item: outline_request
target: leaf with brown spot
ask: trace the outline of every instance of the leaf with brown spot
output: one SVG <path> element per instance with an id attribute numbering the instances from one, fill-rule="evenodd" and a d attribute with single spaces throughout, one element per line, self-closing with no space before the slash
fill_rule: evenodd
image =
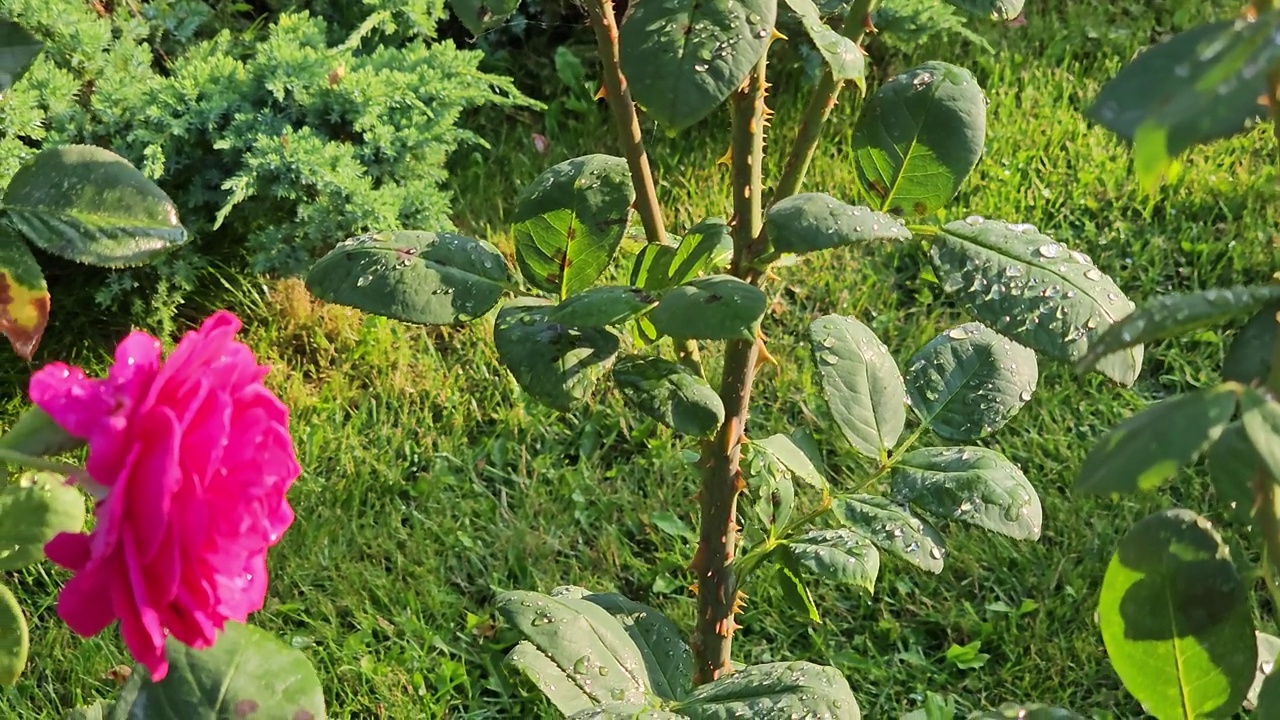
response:
<path id="1" fill-rule="evenodd" d="M 31 360 L 48 323 L 50 308 L 50 297 L 42 271 L 33 253 L 11 226 L 0 224 L 0 331 L 9 339 L 16 354 L 26 360 Z"/>

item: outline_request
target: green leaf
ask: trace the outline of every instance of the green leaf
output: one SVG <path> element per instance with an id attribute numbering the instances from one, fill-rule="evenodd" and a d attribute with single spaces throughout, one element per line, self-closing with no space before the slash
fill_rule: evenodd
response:
<path id="1" fill-rule="evenodd" d="M 621 68 L 628 81 L 633 97 L 653 119 L 674 131 L 685 129 L 708 115 L 742 84 L 767 49 L 776 19 L 777 4 L 768 0 L 654 0 L 629 6 L 621 25 L 619 36 Z"/>
<path id="2" fill-rule="evenodd" d="M 1132 312 L 1133 304 L 1087 255 L 1073 251 L 1027 224 L 1014 225 L 975 216 L 947 224 L 935 237 L 930 252 L 933 267 L 944 291 L 957 296 L 987 326 L 1052 359 L 1074 362 L 1082 358 L 1096 339 L 1112 324 Z M 1132 385 L 1140 371 L 1143 351 L 1139 345 L 1102 359 L 1097 365 L 1098 371 L 1122 385 Z"/>
<path id="3" fill-rule="evenodd" d="M 1239 23 L 1228 20 L 1199 25 L 1141 53 L 1104 86 L 1085 116 L 1134 144 L 1141 178 L 1148 187 L 1158 184 L 1159 176 L 1170 166 L 1171 159 L 1194 145 L 1234 135 L 1268 112 L 1258 99 L 1265 93 L 1265 69 L 1274 64 L 1280 49 L 1271 39 L 1280 25 L 1280 14 L 1269 12 L 1259 14 L 1257 22 Z"/>
<path id="4" fill-rule="evenodd" d="M 766 296 L 758 288 L 735 277 L 727 275 L 711 275 L 668 290 L 648 317 L 659 333 L 675 338 L 707 340 L 754 339 L 768 303 Z"/>
<path id="5" fill-rule="evenodd" d="M 14 595 L 4 584 L 0 582 L 0 686 L 14 686 L 25 667 L 29 648 L 29 636 L 25 617 Z"/>
<path id="6" fill-rule="evenodd" d="M 771 451 L 753 442 L 744 445 L 742 449 L 742 467 L 751 494 L 756 500 L 751 504 L 756 515 L 767 529 L 770 538 L 777 538 L 776 530 L 785 526 L 789 521 L 794 510 L 795 490 L 791 472 Z"/>
<path id="7" fill-rule="evenodd" d="M 45 251 L 76 262 L 105 267 L 123 267 L 145 264 L 157 254 L 186 243 L 187 233 L 179 221 L 177 209 L 168 196 L 123 158 L 107 150 L 93 146 L 71 145 L 42 150 L 27 162 L 14 175 L 3 195 L 3 209 L 10 223 L 32 243 Z"/>
<path id="8" fill-rule="evenodd" d="M 861 186 L 878 205 L 878 209 L 900 215 L 925 216 L 941 208 L 952 199 L 983 153 L 986 128 L 986 102 L 981 88 L 969 71 L 947 63 L 932 61 L 906 71 L 887 81 L 869 98 L 855 126 L 853 140 L 855 169 Z"/>
<path id="9" fill-rule="evenodd" d="M 31 361 L 48 324 L 51 300 L 43 272 L 37 260 L 27 244 L 9 224 L 0 222 L 0 330 L 9 340 L 16 354 L 25 360 Z"/>
<path id="10" fill-rule="evenodd" d="M 903 715 L 899 720 L 954 720 L 956 715 L 956 708 L 954 698 L 937 694 L 931 691 L 926 691 L 923 706 Z"/>
<path id="11" fill-rule="evenodd" d="M 1041 704 L 1030 704 L 1022 705 L 1014 703 L 1006 703 L 997 710 L 983 713 L 976 713 L 970 716 L 970 720 L 1085 720 L 1084 717 L 1064 708 L 1054 707 Z"/>
<path id="12" fill-rule="evenodd" d="M 676 248 L 668 266 L 668 278 L 664 287 L 669 287 L 685 283 L 693 279 L 705 270 L 723 271 L 731 259 L 733 248 L 731 229 L 724 220 L 717 218 L 709 218 L 698 223 L 685 234 Z"/>
<path id="13" fill-rule="evenodd" d="M 631 355 L 618 360 L 612 371 L 613 378 L 627 402 L 646 415 L 679 433 L 695 436 L 706 436 L 715 431 L 724 422 L 724 407 L 719 395 L 700 377 L 677 363 L 662 358 Z"/>
<path id="14" fill-rule="evenodd" d="M 1206 519 L 1188 510 L 1174 509 L 1157 512 L 1136 523 L 1124 537 L 1107 570 L 1099 598 L 1099 618 L 1103 639 L 1112 665 L 1130 693 L 1141 702 L 1147 713 L 1158 718 L 1225 717 L 1239 710 L 1255 674 L 1256 646 L 1248 593 L 1230 557 L 1230 551 Z"/>
<path id="15" fill-rule="evenodd" d="M 826 479 L 820 470 L 821 460 L 817 448 L 813 446 L 812 440 L 802 431 L 794 431 L 791 436 L 776 434 L 760 440 L 753 440 L 748 444 L 768 453 L 794 476 L 816 489 L 824 491 L 829 487 Z"/>
<path id="16" fill-rule="evenodd" d="M 77 707 L 70 710 L 64 720 L 110 720 L 112 708 L 111 704 L 104 701 L 98 701 L 90 705 Z"/>
<path id="17" fill-rule="evenodd" d="M 1192 462 L 1215 440 L 1230 421 L 1236 409 L 1236 394 L 1230 387 L 1220 386 L 1169 398 L 1153 404 L 1111 429 L 1088 453 L 1078 473 L 1075 488 L 1080 491 L 1098 494 L 1116 494 L 1153 489 L 1172 477 L 1180 468 Z"/>
<path id="18" fill-rule="evenodd" d="M 1238 286 L 1230 288 L 1218 288 L 1183 294 L 1172 294 L 1158 296 L 1111 325 L 1091 346 L 1079 363 L 1080 370 L 1088 370 L 1102 357 L 1132 346 L 1184 335 L 1193 331 L 1220 325 L 1237 316 L 1250 314 L 1267 304 L 1280 299 L 1280 284 L 1255 286 Z"/>
<path id="19" fill-rule="evenodd" d="M 657 305 L 657 299 L 639 288 L 619 286 L 598 286 L 573 295 L 560 302 L 548 315 L 548 321 L 576 328 L 600 328 L 622 324 L 641 315 Z"/>
<path id="20" fill-rule="evenodd" d="M 822 389 L 836 423 L 846 439 L 859 453 L 874 459 L 884 458 L 898 440 L 905 425 L 906 411 L 906 393 L 903 379 L 889 351 L 869 327 L 853 318 L 828 314 L 813 322 L 809 329 L 810 340 L 820 377 Z"/>
<path id="21" fill-rule="evenodd" d="M 85 446 L 85 441 L 70 435 L 45 412 L 36 406 L 31 406 L 16 420 L 13 426 L 0 437 L 0 448 L 36 457 L 42 457 L 59 454 Z"/>
<path id="22" fill-rule="evenodd" d="M 773 248 L 778 252 L 802 254 L 867 242 L 911 239 L 911 234 L 901 222 L 891 215 L 843 203 L 824 193 L 801 193 L 784 199 L 770 207 L 765 216 L 765 230 Z"/>
<path id="23" fill-rule="evenodd" d="M 798 570 L 781 564 L 777 569 L 776 576 L 779 583 L 779 588 L 782 592 L 785 600 L 795 612 L 805 615 L 813 624 L 821 624 L 821 617 L 810 592 L 799 575 Z"/>
<path id="24" fill-rule="evenodd" d="M 423 325 L 449 325 L 471 321 L 489 312 L 499 301 L 510 280 L 509 270 L 501 253 L 489 243 L 450 233 L 397 231 L 356 237 L 343 241 L 312 267 L 306 278 L 307 290 L 321 300 L 355 308 L 380 316 Z"/>
<path id="25" fill-rule="evenodd" d="M 0 571 L 17 570 L 44 559 L 44 545 L 61 532 L 76 533 L 83 528 L 85 513 L 84 497 L 60 475 L 42 472 L 28 472 L 16 478 L 0 479 Z"/>
<path id="26" fill-rule="evenodd" d="M 796 14 L 808 35 L 825 61 L 834 79 L 843 82 L 851 81 L 864 92 L 866 85 L 866 58 L 860 47 L 852 40 L 837 32 L 823 22 L 818 8 L 812 0 L 786 0 L 788 7 Z"/>
<path id="27" fill-rule="evenodd" d="M 652 608 L 629 599 L 617 593 L 593 593 L 582 588 L 564 587 L 553 590 L 552 596 L 559 598 L 577 598 L 601 607 L 613 617 L 632 640 L 643 658 L 646 672 L 654 693 L 663 699 L 678 700 L 689 693 L 693 671 L 693 655 L 684 641 L 685 634 L 663 615 Z"/>
<path id="28" fill-rule="evenodd" d="M 1252 388 L 1246 388 L 1240 397 L 1241 421 L 1248 437 L 1264 468 L 1269 472 L 1272 479 L 1280 481 L 1280 403 L 1271 400 Z"/>
<path id="29" fill-rule="evenodd" d="M 577 713 L 569 717 L 568 720 L 686 720 L 686 716 L 655 708 L 631 704 L 619 703 L 611 703 Z"/>
<path id="30" fill-rule="evenodd" d="M 929 426 L 940 436 L 955 441 L 972 441 L 991 434 L 1008 422 L 1032 396 L 1038 381 L 1038 367 L 1035 353 L 979 323 L 970 322 L 943 332 L 913 356 L 908 363 L 906 385 L 912 408 L 924 424 Z"/>
<path id="31" fill-rule="evenodd" d="M 618 620 L 602 607 L 579 597 L 554 597 L 526 591 L 515 591 L 501 594 L 497 601 L 498 613 L 525 637 L 508 656 L 507 660 L 530 678 L 566 716 L 609 702 L 644 704 L 654 692 L 645 653 Z"/>
<path id="32" fill-rule="evenodd" d="M 897 498 L 936 516 L 970 523 L 1019 540 L 1039 539 L 1042 525 L 1042 508 L 1037 494 L 1020 469 L 1000 453 L 980 447 L 949 448 L 945 447 L 929 447 L 916 450 L 899 457 L 889 471 L 889 484 Z"/>
<path id="33" fill-rule="evenodd" d="M 1280 674 L 1268 676 L 1261 686 L 1258 695 L 1257 710 L 1254 716 L 1260 720 L 1272 720 L 1280 717 L 1280 678 Z"/>
<path id="34" fill-rule="evenodd" d="M 779 662 L 746 667 L 714 681 L 697 687 L 687 698 L 672 709 L 694 720 L 729 720 L 733 718 L 751 718 L 755 720 L 784 720 L 794 717 L 820 717 L 835 720 L 860 720 L 861 714 L 857 701 L 844 677 L 834 668 L 802 662 Z"/>
<path id="35" fill-rule="evenodd" d="M 502 25 L 519 8 L 519 0 L 448 0 L 448 4 L 453 12 L 474 37 L 478 37 Z"/>
<path id="36" fill-rule="evenodd" d="M 668 288 L 675 284 L 671 279 L 672 268 L 677 252 L 676 247 L 654 243 L 643 245 L 634 259 L 630 277 L 630 284 L 651 292 Z"/>
<path id="37" fill-rule="evenodd" d="M 1006 21 L 1014 19 L 1022 13 L 1025 0 L 946 0 L 952 5 L 973 15 L 989 17 L 997 20 Z"/>
<path id="38" fill-rule="evenodd" d="M 535 288 L 565 298 L 589 288 L 607 268 L 616 253 L 626 229 L 635 195 L 626 160 L 612 156 L 595 154 L 564 161 L 544 171 L 519 196 L 512 220 L 517 264 L 526 281 Z"/>
<path id="39" fill-rule="evenodd" d="M 1246 710 L 1254 710 L 1258 703 L 1261 690 L 1266 678 L 1270 677 L 1277 657 L 1280 653 L 1280 638 L 1266 633 L 1255 632 L 1257 651 L 1257 662 L 1255 675 L 1243 705 Z M 1272 704 L 1272 713 L 1280 711 L 1280 705 Z M 1256 715 L 1261 718 L 1272 717 L 1280 717 L 1280 715 Z"/>
<path id="40" fill-rule="evenodd" d="M 1254 513 L 1255 496 L 1254 483 L 1259 474 L 1265 471 L 1265 464 L 1254 448 L 1245 431 L 1243 424 L 1237 421 L 1227 425 L 1206 452 L 1207 470 L 1217 496 L 1238 519 L 1248 522 Z"/>
<path id="41" fill-rule="evenodd" d="M 873 592 L 879 569 L 879 554 L 874 545 L 860 534 L 848 529 L 825 529 L 809 531 L 783 544 L 787 554 L 799 565 L 821 577 L 836 582 L 864 589 L 869 593 Z"/>
<path id="42" fill-rule="evenodd" d="M 1272 357 L 1280 327 L 1277 316 L 1280 311 L 1280 302 L 1264 307 L 1255 314 L 1237 331 L 1229 345 L 1222 364 L 1222 377 L 1224 381 L 1234 381 L 1246 385 L 1258 384 L 1267 380 L 1271 369 Z"/>
<path id="43" fill-rule="evenodd" d="M 113 720 L 144 717 L 148 720 L 209 720 L 246 717 L 301 718 L 324 720 L 326 713 L 322 687 L 314 669 L 303 653 L 285 644 L 272 634 L 251 626 L 230 622 L 212 647 L 196 651 L 172 639 L 166 641 L 166 654 L 170 664 L 169 672 L 161 682 L 151 683 L 144 668 L 136 668 L 129 684 L 136 686 L 136 695 L 125 694 L 116 701 L 112 711 Z"/>
<path id="44" fill-rule="evenodd" d="M 908 509 L 884 497 L 868 495 L 851 495 L 834 498 L 832 505 L 832 511 L 837 521 L 846 527 L 863 535 L 881 549 L 891 553 L 924 570 L 935 573 L 942 572 L 945 547 L 942 537 L 934 527 L 918 517 Z"/>
<path id="45" fill-rule="evenodd" d="M 494 340 L 499 359 L 511 372 L 519 384 L 531 397 L 552 408 L 566 412 L 590 395 L 596 383 L 608 370 L 619 347 L 619 339 L 607 330 L 591 328 L 575 329 L 548 320 L 551 307 L 531 298 L 521 298 L 508 303 L 499 311 L 494 328 Z"/>
<path id="46" fill-rule="evenodd" d="M 0 21 L 0 92 L 6 92 L 23 77 L 43 48 L 43 44 L 36 38 L 17 24 L 10 21 Z"/>

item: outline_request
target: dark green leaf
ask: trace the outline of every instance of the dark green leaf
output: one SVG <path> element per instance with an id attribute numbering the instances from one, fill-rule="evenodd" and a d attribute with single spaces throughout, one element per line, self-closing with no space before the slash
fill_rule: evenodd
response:
<path id="1" fill-rule="evenodd" d="M 648 317 L 659 333 L 675 338 L 707 340 L 754 339 L 768 303 L 766 296 L 758 288 L 735 277 L 727 275 L 711 275 L 668 290 Z"/>
<path id="2" fill-rule="evenodd" d="M 931 248 L 932 265 L 944 291 L 957 296 L 988 326 L 1041 354 L 1059 360 L 1078 361 L 1109 326 L 1132 311 L 1133 304 L 1087 255 L 1071 250 L 1038 231 L 1034 226 L 993 221 L 974 216 L 947 224 L 935 238 Z M 1101 373 L 1124 385 L 1133 384 L 1141 367 L 1143 348 L 1136 346 L 1102 359 L 1096 366 Z"/>
<path id="3" fill-rule="evenodd" d="M 653 118 L 673 131 L 684 129 L 707 116 L 741 85 L 767 49 L 776 18 L 777 4 L 768 0 L 653 0 L 630 5 L 622 23 L 619 36 L 621 68 L 627 79 L 634 98 Z"/>
<path id="4" fill-rule="evenodd" d="M 609 266 L 620 244 L 628 223 L 635 194 L 626 161 L 618 157 L 596 154 L 567 160 L 544 171 L 520 194 L 512 221 L 517 263 L 526 281 L 539 290 L 557 294 L 561 300 L 589 288 Z"/>
<path id="5" fill-rule="evenodd" d="M 801 254 L 866 242 L 911 239 L 911 234 L 901 222 L 892 216 L 863 207 L 851 206 L 823 193 L 802 193 L 784 199 L 773 205 L 765 215 L 765 230 L 773 248 L 778 252 Z"/>
<path id="6" fill-rule="evenodd" d="M 781 564 L 777 569 L 775 576 L 778 580 L 778 585 L 783 594 L 785 600 L 792 610 L 807 617 L 813 624 L 821 624 L 821 616 L 809 591 L 800 577 L 798 571 Z"/>
<path id="7" fill-rule="evenodd" d="M 913 356 L 908 365 L 906 383 L 911 405 L 916 414 L 940 436 L 951 440 L 970 441 L 989 435 L 1003 426 L 1030 400 L 1038 382 L 1036 353 L 973 321 L 943 332 Z"/>
<path id="8" fill-rule="evenodd" d="M 1258 390 L 1246 389 L 1240 397 L 1241 421 L 1248 437 L 1264 467 L 1270 474 L 1271 478 L 1280 482 L 1280 404 L 1265 397 Z"/>
<path id="9" fill-rule="evenodd" d="M 31 361 L 49 321 L 51 299 L 42 269 L 29 246 L 12 226 L 7 223 L 0 223 L 0 330 L 9 340 L 16 354 L 26 360 Z"/>
<path id="10" fill-rule="evenodd" d="M 0 582 L 0 687 L 14 685 L 25 667 L 29 645 L 28 630 L 24 615 L 13 594 L 4 584 Z"/>
<path id="11" fill-rule="evenodd" d="M 166 643 L 166 654 L 171 666 L 163 681 L 151 683 L 144 667 L 135 669 L 130 682 L 135 685 L 136 695 L 129 688 L 114 704 L 111 717 L 115 720 L 142 718 L 149 720 L 216 720 L 245 717 L 297 718 L 325 719 L 326 713 L 322 687 L 314 669 L 303 653 L 290 647 L 268 632 L 251 626 L 230 622 L 212 647 L 196 651 L 170 638 Z"/>
<path id="12" fill-rule="evenodd" d="M 1177 509 L 1158 512 L 1136 523 L 1124 537 L 1106 572 L 1099 601 L 1099 622 L 1110 661 L 1127 689 L 1141 702 L 1147 713 L 1159 718 L 1226 717 L 1239 709 L 1255 676 L 1256 646 L 1248 592 L 1231 559 L 1229 550 L 1205 519 L 1188 510 Z"/>
<path id="13" fill-rule="evenodd" d="M 974 15 L 990 17 L 997 20 L 1007 21 L 1015 18 L 1022 13 L 1024 0 L 946 0 L 952 5 Z"/>
<path id="14" fill-rule="evenodd" d="M 900 456 L 890 470 L 890 487 L 898 498 L 936 516 L 970 523 L 1016 539 L 1030 540 L 1039 539 L 1042 525 L 1042 508 L 1037 494 L 1020 469 L 1000 453 L 980 447 L 927 447 Z"/>
<path id="15" fill-rule="evenodd" d="M 1270 676 L 1274 667 L 1277 656 L 1280 652 L 1280 638 L 1266 633 L 1255 632 L 1257 648 L 1257 667 L 1254 679 L 1243 705 L 1246 710 L 1254 710 L 1258 702 L 1261 689 L 1266 678 Z M 1280 711 L 1280 706 L 1273 705 L 1273 712 Z M 1280 717 L 1279 713 L 1270 717 Z M 1259 715 L 1258 717 L 1268 717 Z"/>
<path id="16" fill-rule="evenodd" d="M 510 280 L 509 270 L 501 253 L 489 243 L 450 233 L 396 231 L 352 238 L 342 242 L 312 267 L 306 278 L 307 289 L 319 299 L 355 308 L 380 316 L 423 325 L 448 325 L 467 322 L 483 316 L 497 304 Z"/>
<path id="17" fill-rule="evenodd" d="M 776 434 L 760 440 L 754 440 L 750 444 L 768 453 L 796 478 L 819 490 L 827 490 L 828 484 L 820 469 L 821 459 L 810 438 L 801 431 L 795 431 L 791 436 Z"/>
<path id="18" fill-rule="evenodd" d="M 883 497 L 867 495 L 853 495 L 834 498 L 832 508 L 835 519 L 845 526 L 865 536 L 883 550 L 890 552 L 920 568 L 935 573 L 942 572 L 945 549 L 943 539 L 934 527 L 918 517 L 907 508 Z"/>
<path id="19" fill-rule="evenodd" d="M 108 267 L 142 265 L 159 253 L 186 243 L 187 233 L 179 221 L 176 207 L 164 192 L 120 156 L 102 148 L 72 144 L 41 151 L 15 173 L 4 194 L 3 205 L 11 223 L 33 244 L 48 252 L 80 263 Z"/>
<path id="20" fill-rule="evenodd" d="M 903 379 L 887 348 L 869 327 L 851 317 L 828 315 L 813 322 L 809 329 L 810 341 L 819 373 L 823 392 L 837 425 L 848 442 L 861 454 L 874 459 L 882 459 L 898 440 L 905 425 L 906 409 L 906 393 Z"/>
<path id="21" fill-rule="evenodd" d="M 639 288 L 619 286 L 600 286 L 589 289 L 566 298 L 549 313 L 548 321 L 579 328 L 600 328 L 622 324 L 646 312 L 657 304 L 657 299 Z"/>
<path id="22" fill-rule="evenodd" d="M 718 218 L 710 218 L 698 223 L 688 231 L 677 246 L 669 264 L 668 277 L 665 287 L 686 283 L 705 271 L 722 272 L 732 256 L 733 242 L 730 228 L 726 222 Z"/>
<path id="23" fill-rule="evenodd" d="M 478 37 L 491 30 L 502 25 L 518 8 L 519 0 L 448 0 L 449 5 L 453 12 L 474 37 Z"/>
<path id="24" fill-rule="evenodd" d="M 968 70 L 935 60 L 903 72 L 882 85 L 869 99 L 856 124 L 853 139 L 855 166 L 860 183 L 881 210 L 900 215 L 921 216 L 933 213 L 952 199 L 981 156 L 985 142 L 986 102 L 981 88 Z"/>
<path id="25" fill-rule="evenodd" d="M 1262 684 L 1259 691 L 1257 703 L 1257 710 L 1253 717 L 1259 720 L 1275 720 L 1280 717 L 1280 674 L 1275 674 L 1267 677 Z"/>
<path id="26" fill-rule="evenodd" d="M 747 667 L 709 683 L 697 687 L 687 698 L 672 709 L 694 720 L 730 720 L 734 718 L 751 718 L 755 720 L 782 720 L 793 717 L 826 718 L 833 720 L 860 720 L 861 716 L 857 701 L 844 677 L 834 668 L 802 662 L 779 662 Z"/>
<path id="27" fill-rule="evenodd" d="M 598 379 L 607 372 L 619 347 L 618 338 L 605 329 L 577 329 L 551 322 L 547 317 L 552 307 L 529 298 L 523 298 L 508 303 L 499 311 L 494 328 L 494 340 L 500 361 L 510 370 L 519 384 L 530 396 L 552 408 L 567 412 L 578 402 L 589 396 Z"/>
<path id="28" fill-rule="evenodd" d="M 0 22 L 0 92 L 6 92 L 23 77 L 43 48 L 43 44 L 36 38 L 17 24 L 7 20 Z"/>
<path id="29" fill-rule="evenodd" d="M 64 477 L 53 473 L 28 472 L 15 479 L 9 478 L 0 479 L 0 571 L 16 570 L 44 559 L 44 545 L 61 532 L 75 533 L 82 530 L 85 516 L 85 502 L 80 492 L 68 484 Z"/>
<path id="30" fill-rule="evenodd" d="M 836 582 L 864 589 L 869 593 L 873 592 L 879 569 L 879 554 L 874 545 L 860 534 L 848 529 L 826 529 L 807 532 L 782 545 L 796 563 L 820 577 Z"/>
<path id="31" fill-rule="evenodd" d="M 717 393 L 700 377 L 677 363 L 658 357 L 626 356 L 617 362 L 612 371 L 613 378 L 626 400 L 637 409 L 666 426 L 680 433 L 696 436 L 705 436 L 713 432 L 724 422 L 724 405 Z"/>
<path id="32" fill-rule="evenodd" d="M 1256 478 L 1265 470 L 1265 465 L 1250 441 L 1241 422 L 1237 421 L 1227 425 L 1206 452 L 1207 469 L 1217 497 L 1239 519 L 1248 522 L 1254 513 L 1255 497 L 1253 486 Z"/>
<path id="33" fill-rule="evenodd" d="M 866 63 L 865 54 L 855 42 L 837 32 L 823 22 L 818 8 L 812 0 L 786 0 L 787 5 L 796 15 L 826 63 L 834 79 L 844 82 L 850 81 L 865 91 Z"/>
<path id="34" fill-rule="evenodd" d="M 1088 453 L 1078 473 L 1075 488 L 1081 491 L 1100 494 L 1116 494 L 1153 489 L 1170 478 L 1182 467 L 1192 462 L 1216 439 L 1232 418 L 1236 405 L 1236 394 L 1231 388 L 1223 386 L 1180 395 L 1153 404 L 1111 429 Z"/>
<path id="35" fill-rule="evenodd" d="M 1273 354 L 1277 339 L 1277 332 L 1280 326 L 1276 316 L 1280 311 L 1280 304 L 1270 304 L 1257 312 L 1237 331 L 1230 344 L 1223 361 L 1222 376 L 1224 381 L 1234 381 L 1246 385 L 1262 383 L 1268 378 L 1271 368 Z"/>
<path id="36" fill-rule="evenodd" d="M 1237 316 L 1251 314 L 1266 304 L 1280 299 L 1280 284 L 1270 284 L 1205 290 L 1191 293 L 1160 295 L 1114 323 L 1091 346 L 1078 365 L 1081 370 L 1091 369 L 1094 363 L 1105 356 L 1132 346 L 1183 335 L 1196 330 L 1220 325 Z"/>

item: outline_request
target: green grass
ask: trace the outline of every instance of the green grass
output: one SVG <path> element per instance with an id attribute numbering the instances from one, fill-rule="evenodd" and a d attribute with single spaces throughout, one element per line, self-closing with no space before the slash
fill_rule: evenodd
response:
<path id="1" fill-rule="evenodd" d="M 303 648 L 322 674 L 334 718 L 551 717 L 549 708 L 502 670 L 499 660 L 513 639 L 491 623 L 496 592 L 571 584 L 614 590 L 655 605 L 688 628 L 693 616 L 688 537 L 663 531 L 650 516 L 666 509 L 694 528 L 696 480 L 670 434 L 626 412 L 615 393 L 567 417 L 525 402 L 495 357 L 487 321 L 462 329 L 423 330 L 312 303 L 295 283 L 268 286 L 230 275 L 206 296 L 208 306 L 228 305 L 247 319 L 249 343 L 276 368 L 269 380 L 290 405 L 304 475 L 291 496 L 299 518 L 271 558 L 272 588 L 266 609 L 252 620 Z M 1142 714 L 1109 669 L 1092 617 L 1105 564 L 1127 526 L 1155 507 L 1181 504 L 1202 511 L 1236 533 L 1198 473 L 1183 473 L 1161 493 L 1111 502 L 1072 495 L 1073 470 L 1098 433 L 1152 399 L 1214 381 L 1228 335 L 1212 333 L 1150 347 L 1143 379 L 1127 391 L 1044 362 L 1039 393 L 990 445 L 1019 462 L 1044 499 L 1045 530 L 1039 543 L 1018 543 L 960 526 L 945 527 L 950 549 L 946 570 L 934 577 L 886 559 L 874 598 L 816 586 L 824 624 L 809 626 L 766 583 L 753 586 L 735 651 L 746 663 L 791 658 L 834 664 L 846 673 L 868 718 L 887 718 L 916 705 L 926 689 L 956 694 L 963 707 L 993 706 L 1008 700 L 1048 701 L 1102 717 Z M 1125 149 L 1079 114 L 1095 91 L 1134 51 L 1162 33 L 1234 11 L 1230 3 L 1183 1 L 1173 10 L 1128 4 L 1031 2 L 1027 27 L 984 31 L 996 54 L 949 42 L 888 59 L 890 69 L 933 58 L 955 61 L 975 71 L 991 99 L 987 154 L 951 211 L 1032 223 L 1096 259 L 1136 301 L 1164 291 L 1266 279 L 1276 262 L 1275 173 L 1268 129 L 1193 152 L 1179 183 L 1149 201 L 1135 190 Z M 962 315 L 919 275 L 924 256 L 910 246 L 869 253 L 836 252 L 783 271 L 766 331 L 781 367 L 766 371 L 757 388 L 750 432 L 758 437 L 799 425 L 819 437 L 841 484 L 857 469 L 825 418 L 801 332 L 818 313 L 850 313 L 870 323 L 901 360 Z M 87 641 L 69 635 L 53 609 L 63 574 L 45 565 L 7 578 L 29 611 L 33 636 L 32 662 L 16 689 L 0 692 L 0 718 L 57 718 L 69 706 L 112 694 L 127 657 L 112 633 Z M 457 224 L 470 232 L 505 242 L 502 224 L 517 190 L 553 161 L 612 148 L 613 134 L 600 117 L 562 120 L 545 158 L 529 142 L 530 127 L 508 118 L 479 118 L 494 147 L 456 158 Z M 674 138 L 654 133 L 649 143 L 673 230 L 709 215 L 727 216 L 722 126 L 714 119 Z M 58 309 L 41 362 L 62 357 L 101 370 L 119 326 Z M 807 187 L 850 198 L 851 102 L 839 106 Z M 774 81 L 775 153 L 796 121 L 804 83 L 794 72 Z M 982 668 L 963 670 L 944 659 L 948 648 L 976 641 L 990 657 Z M 3 378 L 14 389 L 7 416 L 18 410 L 29 367 L 4 359 Z M 53 279 L 57 308 L 78 308 L 74 275 Z M 558 91 L 550 84 L 530 90 L 547 100 Z"/>

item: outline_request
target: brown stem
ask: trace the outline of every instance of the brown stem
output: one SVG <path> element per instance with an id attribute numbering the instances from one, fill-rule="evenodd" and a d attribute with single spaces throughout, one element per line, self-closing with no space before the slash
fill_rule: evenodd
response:
<path id="1" fill-rule="evenodd" d="M 698 618 L 692 641 L 695 662 L 694 683 L 707 683 L 732 672 L 731 649 L 739 604 L 738 579 L 732 564 L 737 547 L 736 501 L 745 485 L 740 468 L 740 451 L 760 347 L 758 340 L 734 340 L 727 343 L 720 394 L 725 410 L 725 421 L 715 436 L 704 444 L 702 456 L 704 473 L 701 491 L 701 529 L 699 545 L 692 566 L 698 574 Z M 732 187 L 735 216 L 733 273 L 745 278 L 752 264 L 751 247 L 762 226 L 761 167 L 763 159 L 766 76 L 766 57 L 762 57 L 754 72 L 733 96 Z"/>
<path id="2" fill-rule="evenodd" d="M 636 194 L 635 206 L 642 220 L 647 241 L 651 243 L 660 243 L 666 240 L 665 227 L 653 177 L 644 146 L 638 117 L 625 77 L 621 72 L 617 25 L 614 16 L 612 0 L 587 0 L 586 6 L 595 35 L 603 67 L 603 77 L 606 99 L 613 113 L 621 149 L 627 161 Z"/>

